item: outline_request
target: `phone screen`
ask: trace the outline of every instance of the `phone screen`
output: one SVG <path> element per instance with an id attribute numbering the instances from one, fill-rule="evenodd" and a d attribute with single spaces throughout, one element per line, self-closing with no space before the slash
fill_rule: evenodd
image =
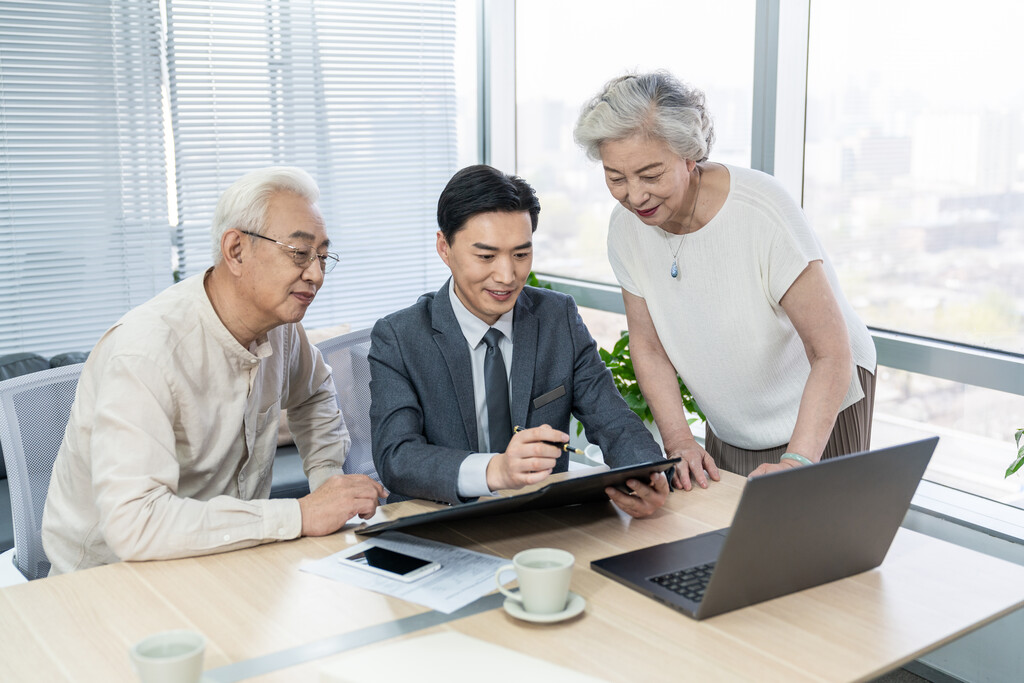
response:
<path id="1" fill-rule="evenodd" d="M 368 566 L 399 575 L 405 575 L 415 570 L 430 564 L 430 561 L 407 555 L 381 547 L 370 547 L 364 551 L 346 558 L 351 562 Z"/>

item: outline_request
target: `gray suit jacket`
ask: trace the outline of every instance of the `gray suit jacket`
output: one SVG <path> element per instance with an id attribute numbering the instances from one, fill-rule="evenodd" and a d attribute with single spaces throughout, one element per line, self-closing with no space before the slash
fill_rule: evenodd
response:
<path id="1" fill-rule="evenodd" d="M 464 502 L 457 493 L 458 471 L 463 460 L 478 449 L 470 350 L 453 311 L 447 282 L 438 292 L 425 294 L 412 306 L 382 318 L 374 325 L 369 355 L 373 460 L 383 484 L 391 493 L 389 501 L 421 498 L 452 503 Z M 665 456 L 646 428 L 621 398 L 570 296 L 526 286 L 515 304 L 513 323 L 513 355 L 511 363 L 511 423 L 527 428 L 547 424 L 568 433 L 570 414 L 584 425 L 589 440 L 601 447 L 611 467 L 657 460 Z M 568 454 L 562 454 L 555 471 L 567 470 Z"/>

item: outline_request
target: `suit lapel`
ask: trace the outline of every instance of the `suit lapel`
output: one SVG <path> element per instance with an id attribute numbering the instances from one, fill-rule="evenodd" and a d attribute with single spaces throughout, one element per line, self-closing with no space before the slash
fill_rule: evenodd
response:
<path id="1" fill-rule="evenodd" d="M 447 281 L 435 295 L 431 311 L 435 342 L 446 363 L 455 390 L 458 404 L 470 450 L 476 451 L 479 446 L 475 409 L 475 402 L 470 354 L 466 340 L 453 311 L 449 296 L 449 285 Z"/>
<path id="2" fill-rule="evenodd" d="M 538 321 L 532 310 L 532 301 L 525 288 L 520 294 L 515 305 L 513 321 L 513 356 L 510 376 L 511 382 L 511 402 L 510 407 L 513 424 L 526 428 L 530 426 L 526 423 L 529 411 L 529 404 L 532 392 L 534 373 L 537 357 Z"/>

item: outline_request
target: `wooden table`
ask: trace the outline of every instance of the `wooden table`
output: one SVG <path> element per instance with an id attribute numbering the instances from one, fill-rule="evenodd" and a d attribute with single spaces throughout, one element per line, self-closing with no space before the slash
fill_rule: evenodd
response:
<path id="1" fill-rule="evenodd" d="M 585 614 L 565 623 L 542 625 L 520 622 L 498 608 L 423 631 L 454 630 L 611 681 L 712 680 L 867 681 L 1024 605 L 1024 567 L 901 529 L 882 567 L 857 576 L 698 622 L 589 570 L 592 559 L 728 526 L 745 480 L 723 472 L 723 480 L 707 489 L 673 493 L 660 514 L 646 520 L 631 520 L 606 503 L 420 527 L 416 534 L 507 558 L 528 547 L 553 546 L 571 551 L 577 559 L 571 588 L 588 600 Z M 329 537 L 303 539 L 193 559 L 112 565 L 0 589 L 0 676 L 6 680 L 135 681 L 127 654 L 130 644 L 153 632 L 175 628 L 195 629 L 207 635 L 206 668 L 219 667 L 427 611 L 420 606 L 299 571 L 300 567 L 363 540 L 349 529 Z M 316 680 L 320 669 L 344 653 L 259 676 L 254 681 Z M 401 503 L 391 513 L 417 508 L 416 503 Z"/>

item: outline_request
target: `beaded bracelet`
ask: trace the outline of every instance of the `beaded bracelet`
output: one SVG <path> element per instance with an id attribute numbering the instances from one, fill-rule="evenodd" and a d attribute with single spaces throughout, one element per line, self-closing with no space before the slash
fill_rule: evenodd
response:
<path id="1" fill-rule="evenodd" d="M 795 453 L 789 453 L 787 452 L 781 456 L 780 461 L 788 459 L 796 462 L 802 465 L 809 465 L 814 464 L 810 460 L 803 456 Z"/>

